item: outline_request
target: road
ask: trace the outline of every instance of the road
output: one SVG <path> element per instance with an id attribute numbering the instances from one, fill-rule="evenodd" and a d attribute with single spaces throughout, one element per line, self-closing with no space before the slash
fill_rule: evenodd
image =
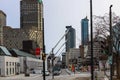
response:
<path id="1" fill-rule="evenodd" d="M 90 73 L 81 73 L 77 74 L 79 73 L 73 74 L 68 74 L 65 69 L 62 69 L 61 74 L 57 76 L 54 76 L 54 80 L 73 80 L 78 77 L 90 77 Z M 0 77 L 0 80 L 43 80 L 43 78 L 42 74 L 30 74 L 30 76 L 29 77 L 25 77 L 24 74 L 21 74 L 19 75 L 7 77 Z M 50 75 L 51 76 L 46 76 L 46 80 L 52 80 L 52 76 Z"/>
<path id="2" fill-rule="evenodd" d="M 61 69 L 61 74 L 59 75 L 69 75 L 67 71 L 65 70 L 67 69 Z"/>

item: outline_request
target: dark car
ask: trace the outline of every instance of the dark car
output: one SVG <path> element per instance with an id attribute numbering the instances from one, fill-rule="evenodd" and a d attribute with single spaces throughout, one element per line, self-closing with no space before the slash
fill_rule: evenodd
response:
<path id="1" fill-rule="evenodd" d="M 56 70 L 57 71 L 53 71 L 54 76 L 55 75 L 59 75 L 60 73 L 60 71 Z"/>

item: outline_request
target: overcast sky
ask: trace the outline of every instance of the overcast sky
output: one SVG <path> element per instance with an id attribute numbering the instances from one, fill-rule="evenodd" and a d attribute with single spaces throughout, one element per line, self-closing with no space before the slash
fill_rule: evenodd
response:
<path id="1" fill-rule="evenodd" d="M 87 15 L 89 20 L 89 8 L 90 0 L 43 0 L 44 6 L 44 10 L 45 28 L 45 38 L 46 52 L 49 53 L 54 46 L 58 41 L 64 34 L 66 29 L 65 26 L 69 26 L 70 24 L 74 29 L 75 27 L 76 33 L 76 46 L 77 48 L 81 41 L 81 19 L 85 18 Z M 7 17 L 7 25 L 12 27 L 15 28 L 19 28 L 20 26 L 20 11 L 19 4 L 20 0 L 0 0 L 0 10 L 2 10 L 6 13 Z M 109 8 L 110 4 L 114 4 L 113 5 L 112 11 L 113 11 L 118 15 L 120 15 L 120 0 L 93 0 L 93 15 L 103 16 L 104 14 L 109 12 Z"/>

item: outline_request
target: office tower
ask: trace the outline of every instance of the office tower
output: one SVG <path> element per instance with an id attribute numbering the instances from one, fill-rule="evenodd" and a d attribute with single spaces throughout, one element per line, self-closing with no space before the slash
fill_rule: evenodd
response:
<path id="1" fill-rule="evenodd" d="M 66 35 L 65 38 L 66 42 L 67 40 L 66 45 L 66 52 L 69 51 L 70 48 L 75 48 L 76 46 L 76 35 L 74 27 L 73 29 L 72 26 L 66 26 L 66 30 L 67 28 L 66 32 L 69 31 Z"/>
<path id="2" fill-rule="evenodd" d="M 43 41 L 44 35 L 44 25 L 43 10 L 43 4 L 42 0 L 21 0 L 20 3 L 20 28 L 24 30 L 26 34 L 27 33 L 29 37 L 29 40 L 34 40 L 35 43 L 36 41 L 36 47 L 44 48 L 43 47 L 44 39 Z M 30 32 L 25 31 L 27 30 L 30 30 Z"/>
<path id="3" fill-rule="evenodd" d="M 3 45 L 3 26 L 6 26 L 6 15 L 1 9 L 0 12 L 0 45 Z"/>
<path id="4" fill-rule="evenodd" d="M 87 45 L 89 40 L 89 31 L 88 22 L 89 20 L 87 18 L 87 17 L 81 20 L 81 37 L 82 45 Z"/>
<path id="5" fill-rule="evenodd" d="M 21 28 L 27 28 L 27 29 L 32 27 L 36 27 L 40 30 L 42 30 L 43 16 L 43 4 L 41 0 L 21 0 L 20 5 L 20 24 Z"/>

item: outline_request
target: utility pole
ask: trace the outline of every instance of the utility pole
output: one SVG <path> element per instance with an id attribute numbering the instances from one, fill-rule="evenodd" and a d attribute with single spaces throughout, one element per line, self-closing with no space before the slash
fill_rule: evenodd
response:
<path id="1" fill-rule="evenodd" d="M 112 63 L 110 65 L 110 80 L 114 80 L 112 79 L 113 69 L 113 57 L 112 46 L 113 48 L 112 43 L 112 10 L 111 12 L 112 5 L 110 5 L 109 9 L 110 7 L 109 19 L 110 17 L 109 21 L 110 20 L 109 26 L 110 24 L 110 50 L 109 50 L 112 57 Z"/>
<path id="2" fill-rule="evenodd" d="M 94 80 L 94 67 L 93 54 L 93 30 L 92 17 L 92 0 L 90 0 L 90 24 L 91 28 L 90 26 L 91 30 L 91 80 Z"/>
<path id="3" fill-rule="evenodd" d="M 43 22 L 43 53 L 41 53 L 45 56 L 43 57 L 42 55 L 43 59 L 43 80 L 46 80 L 45 75 L 45 59 L 46 55 L 45 52 L 45 48 L 44 35 L 44 18 L 42 18 Z"/>
<path id="4" fill-rule="evenodd" d="M 45 60 L 43 55 L 43 80 L 47 80 L 45 78 Z M 42 54 L 45 55 L 45 53 Z"/>
<path id="5" fill-rule="evenodd" d="M 54 79 L 54 54 L 53 50 L 55 49 L 52 48 L 51 60 L 52 62 L 52 79 Z"/>

